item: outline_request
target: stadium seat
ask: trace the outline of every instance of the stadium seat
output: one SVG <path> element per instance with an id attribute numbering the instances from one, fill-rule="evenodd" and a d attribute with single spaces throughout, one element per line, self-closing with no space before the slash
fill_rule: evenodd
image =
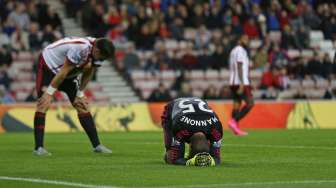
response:
<path id="1" fill-rule="evenodd" d="M 309 79 L 306 79 L 302 81 L 302 84 L 303 88 L 307 89 L 311 89 L 315 87 L 315 82 L 314 81 Z"/>
<path id="2" fill-rule="evenodd" d="M 219 72 L 216 70 L 209 70 L 205 71 L 205 79 L 210 80 L 215 80 L 219 79 Z"/>
<path id="3" fill-rule="evenodd" d="M 195 29 L 190 28 L 186 28 L 188 29 L 185 29 L 184 36 L 185 39 L 190 40 L 194 40 L 196 36 L 196 32 L 197 33 Z"/>
<path id="4" fill-rule="evenodd" d="M 299 50 L 293 49 L 291 49 L 287 51 L 287 54 L 290 59 L 294 59 L 300 56 L 301 54 Z"/>
<path id="5" fill-rule="evenodd" d="M 301 56 L 304 58 L 309 59 L 313 57 L 314 53 L 313 51 L 308 49 L 305 49 L 301 51 Z"/>
<path id="6" fill-rule="evenodd" d="M 229 70 L 225 69 L 221 69 L 219 73 L 220 79 L 227 79 L 228 80 L 230 76 L 230 74 Z"/>

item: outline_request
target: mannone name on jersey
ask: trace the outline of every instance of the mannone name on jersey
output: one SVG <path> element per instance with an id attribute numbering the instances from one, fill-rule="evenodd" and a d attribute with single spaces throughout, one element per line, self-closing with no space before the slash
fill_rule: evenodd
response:
<path id="1" fill-rule="evenodd" d="M 219 121 L 218 120 L 216 117 L 212 117 L 208 119 L 204 120 L 196 120 L 189 118 L 185 116 L 182 116 L 180 120 L 180 121 L 185 123 L 189 125 L 196 126 L 206 126 L 214 124 Z"/>

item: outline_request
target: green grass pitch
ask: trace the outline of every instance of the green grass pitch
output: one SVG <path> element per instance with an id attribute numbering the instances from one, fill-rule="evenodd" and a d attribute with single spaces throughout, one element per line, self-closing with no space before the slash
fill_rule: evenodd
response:
<path id="1" fill-rule="evenodd" d="M 176 187 L 180 188 L 187 187 L 219 187 L 276 188 L 298 187 L 313 188 L 329 188 L 336 187 L 336 130 L 260 130 L 256 131 L 250 131 L 250 135 L 246 137 L 236 137 L 226 130 L 224 136 L 222 150 L 222 166 L 205 168 L 173 166 L 164 164 L 162 159 L 163 153 L 162 132 L 100 133 L 102 143 L 113 149 L 113 154 L 109 155 L 93 154 L 85 133 L 46 134 L 46 147 L 53 155 L 49 157 L 37 157 L 32 155 L 33 137 L 32 133 L 13 134 L 15 133 L 0 134 L 0 176 L 34 179 L 40 179 L 36 182 L 17 181 L 0 179 L 0 188 L 13 188 L 48 187 L 57 188 L 71 186 L 63 185 L 45 184 L 39 180 L 74 183 L 72 186 L 86 187 L 105 186 L 110 187 Z"/>

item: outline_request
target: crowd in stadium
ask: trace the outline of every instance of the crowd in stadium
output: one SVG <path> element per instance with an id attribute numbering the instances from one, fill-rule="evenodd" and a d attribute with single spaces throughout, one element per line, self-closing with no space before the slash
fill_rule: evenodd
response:
<path id="1" fill-rule="evenodd" d="M 10 68 L 14 59 L 16 59 L 19 52 L 25 51 L 35 55 L 34 61 L 37 61 L 38 54 L 42 48 L 48 44 L 53 42 L 58 39 L 63 37 L 62 21 L 56 12 L 47 4 L 46 0 L 37 2 L 31 1 L 0 1 L 0 103 L 11 103 L 16 101 L 16 93 L 11 90 L 11 84 L 14 82 L 20 82 L 15 78 L 17 77 L 16 72 L 12 72 Z M 33 93 L 26 98 L 27 101 L 34 101 L 36 98 Z M 34 67 L 31 71 L 31 75 L 35 76 Z"/>
<path id="2" fill-rule="evenodd" d="M 98 37 L 109 36 L 119 48 L 114 64 L 117 68 L 141 94 L 141 90 L 135 86 L 135 81 L 132 77 L 132 72 L 141 70 L 160 80 L 157 89 L 151 90 L 151 94 L 142 98 L 152 101 L 166 100 L 178 96 L 190 96 L 194 87 L 190 84 L 192 80 L 188 75 L 189 70 L 215 70 L 222 71 L 228 69 L 228 58 L 230 51 L 236 44 L 237 37 L 241 34 L 247 34 L 251 40 L 249 52 L 253 67 L 253 71 L 261 73 L 253 87 L 261 91 L 260 98 L 267 99 L 276 99 L 281 91 L 291 89 L 296 91 L 289 98 L 324 98 L 328 99 L 336 97 L 336 91 L 334 83 L 336 72 L 336 66 L 333 52 L 336 35 L 336 5 L 333 1 L 305 0 L 203 0 L 153 0 L 149 1 L 139 0 L 134 1 L 108 0 L 63 0 L 68 16 L 75 17 L 82 26 L 91 36 Z M 17 51 L 26 50 L 34 51 L 39 49 L 63 35 L 62 23 L 58 15 L 47 4 L 47 0 L 35 2 L 31 1 L 0 1 L 0 55 L 1 71 L 0 75 L 1 95 L 5 96 L 9 95 L 11 78 L 6 70 L 11 64 L 12 55 L 11 50 Z M 220 86 L 209 84 L 202 91 L 202 96 L 207 99 L 223 99 L 230 98 L 230 91 L 225 84 Z M 323 40 L 332 42 L 332 47 L 324 51 L 311 40 L 311 31 L 323 31 Z M 170 70 L 177 71 L 173 84 L 165 85 L 160 78 L 160 73 Z M 323 91 L 323 95 L 316 97 L 307 95 L 306 85 L 312 85 L 310 90 L 316 88 L 321 80 L 324 84 Z M 291 84 L 298 81 L 300 84 Z"/>

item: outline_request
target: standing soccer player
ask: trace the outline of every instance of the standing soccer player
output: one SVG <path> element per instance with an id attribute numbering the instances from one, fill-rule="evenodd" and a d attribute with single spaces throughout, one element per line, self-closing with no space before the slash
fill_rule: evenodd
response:
<path id="1" fill-rule="evenodd" d="M 43 143 L 44 135 L 46 113 L 52 102 L 54 93 L 58 90 L 62 91 L 66 93 L 73 107 L 77 110 L 79 121 L 89 138 L 93 147 L 93 151 L 99 153 L 111 153 L 111 150 L 107 148 L 100 143 L 94 121 L 89 110 L 88 102 L 83 92 L 93 75 L 97 67 L 100 67 L 103 61 L 109 59 L 113 58 L 114 54 L 115 48 L 112 42 L 105 38 L 97 38 L 97 39 L 89 37 L 85 38 L 78 38 L 66 37 L 51 44 L 44 48 L 39 60 L 36 82 L 36 87 L 38 98 L 34 120 L 35 149 L 33 153 L 40 156 L 45 155 L 51 155 L 44 147 Z M 44 91 L 41 90 L 44 86 L 48 88 Z"/>
<path id="2" fill-rule="evenodd" d="M 253 96 L 251 92 L 251 89 L 249 77 L 249 58 L 246 49 L 249 42 L 249 39 L 247 35 L 243 35 L 239 38 L 238 45 L 234 47 L 230 53 L 230 57 L 229 61 L 230 65 L 230 86 L 232 91 L 233 99 L 233 103 L 232 118 L 229 122 L 229 126 L 235 135 L 244 136 L 248 134 L 248 133 L 241 130 L 238 125 L 239 121 L 243 118 L 249 113 L 252 108 L 254 104 Z M 246 105 L 242 106 L 242 101 L 244 101 Z"/>

